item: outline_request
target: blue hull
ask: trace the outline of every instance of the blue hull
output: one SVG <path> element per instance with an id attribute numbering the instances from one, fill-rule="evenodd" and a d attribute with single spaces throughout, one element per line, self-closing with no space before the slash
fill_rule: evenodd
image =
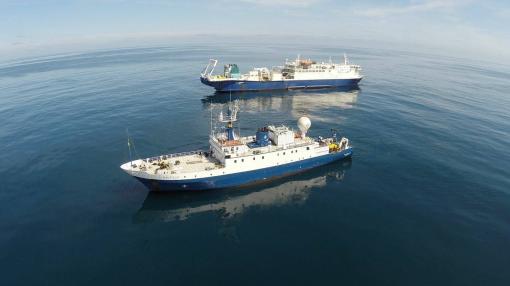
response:
<path id="1" fill-rule="evenodd" d="M 190 191 L 214 189 L 225 188 L 243 185 L 265 180 L 272 178 L 285 176 L 304 171 L 352 156 L 352 149 L 348 149 L 343 151 L 301 161 L 262 169 L 251 171 L 207 178 L 184 180 L 175 181 L 167 180 L 153 180 L 138 178 L 142 183 L 152 191 Z"/>
<path id="2" fill-rule="evenodd" d="M 251 91 L 274 90 L 300 89 L 313 88 L 349 87 L 357 85 L 361 78 L 353 79 L 338 79 L 316 80 L 297 80 L 275 81 L 249 81 L 237 80 L 215 81 L 209 81 L 207 78 L 201 77 L 201 82 L 206 85 L 214 87 L 218 91 L 222 92 L 239 91 Z"/>

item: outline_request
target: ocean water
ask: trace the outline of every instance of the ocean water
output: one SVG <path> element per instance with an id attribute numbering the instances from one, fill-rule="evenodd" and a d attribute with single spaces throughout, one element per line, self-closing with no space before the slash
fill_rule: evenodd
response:
<path id="1" fill-rule="evenodd" d="M 161 47 L 113 50 L 26 59 L 0 63 L 0 280 L 2 285 L 215 285 L 510 285 L 510 67 L 504 64 L 410 52 L 336 46 L 271 44 L 260 48 L 252 44 L 218 44 L 183 43 Z M 243 72 L 253 67 L 276 65 L 298 53 L 315 59 L 336 60 L 346 51 L 352 62 L 362 65 L 366 77 L 358 88 L 233 94 L 241 103 L 241 132 L 246 135 L 271 122 L 293 125 L 302 114 L 312 118 L 311 136 L 328 135 L 330 128 L 336 128 L 354 144 L 353 160 L 331 164 L 302 174 L 252 186 L 191 194 L 153 194 L 118 168 L 127 159 L 126 128 L 136 144 L 137 154 L 142 157 L 207 147 L 210 106 L 218 107 L 228 101 L 228 95 L 219 95 L 199 82 L 199 73 L 210 57 L 221 59 L 222 63 L 238 63 Z"/>

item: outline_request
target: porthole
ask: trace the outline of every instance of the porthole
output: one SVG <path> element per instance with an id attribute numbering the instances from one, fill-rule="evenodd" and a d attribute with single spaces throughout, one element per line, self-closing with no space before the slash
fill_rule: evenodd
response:
<path id="1" fill-rule="evenodd" d="M 237 160 L 234 160 L 234 163 L 237 163 Z"/>

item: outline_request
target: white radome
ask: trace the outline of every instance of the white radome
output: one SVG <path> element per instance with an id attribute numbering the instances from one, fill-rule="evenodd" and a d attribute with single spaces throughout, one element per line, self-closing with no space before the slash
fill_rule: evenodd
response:
<path id="1" fill-rule="evenodd" d="M 303 138 L 305 137 L 307 132 L 311 125 L 311 122 L 309 118 L 304 116 L 298 119 L 297 125 L 299 129 L 301 132 Z"/>

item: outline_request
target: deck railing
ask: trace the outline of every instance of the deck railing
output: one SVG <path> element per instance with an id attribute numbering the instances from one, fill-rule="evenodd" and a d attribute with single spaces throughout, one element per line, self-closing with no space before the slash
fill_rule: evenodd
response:
<path id="1" fill-rule="evenodd" d="M 154 161 L 163 160 L 171 158 L 186 156 L 191 155 L 197 155 L 206 153 L 205 151 L 201 150 L 197 150 L 193 151 L 184 152 L 169 154 L 157 156 L 141 160 L 147 163 L 149 163 Z"/>

